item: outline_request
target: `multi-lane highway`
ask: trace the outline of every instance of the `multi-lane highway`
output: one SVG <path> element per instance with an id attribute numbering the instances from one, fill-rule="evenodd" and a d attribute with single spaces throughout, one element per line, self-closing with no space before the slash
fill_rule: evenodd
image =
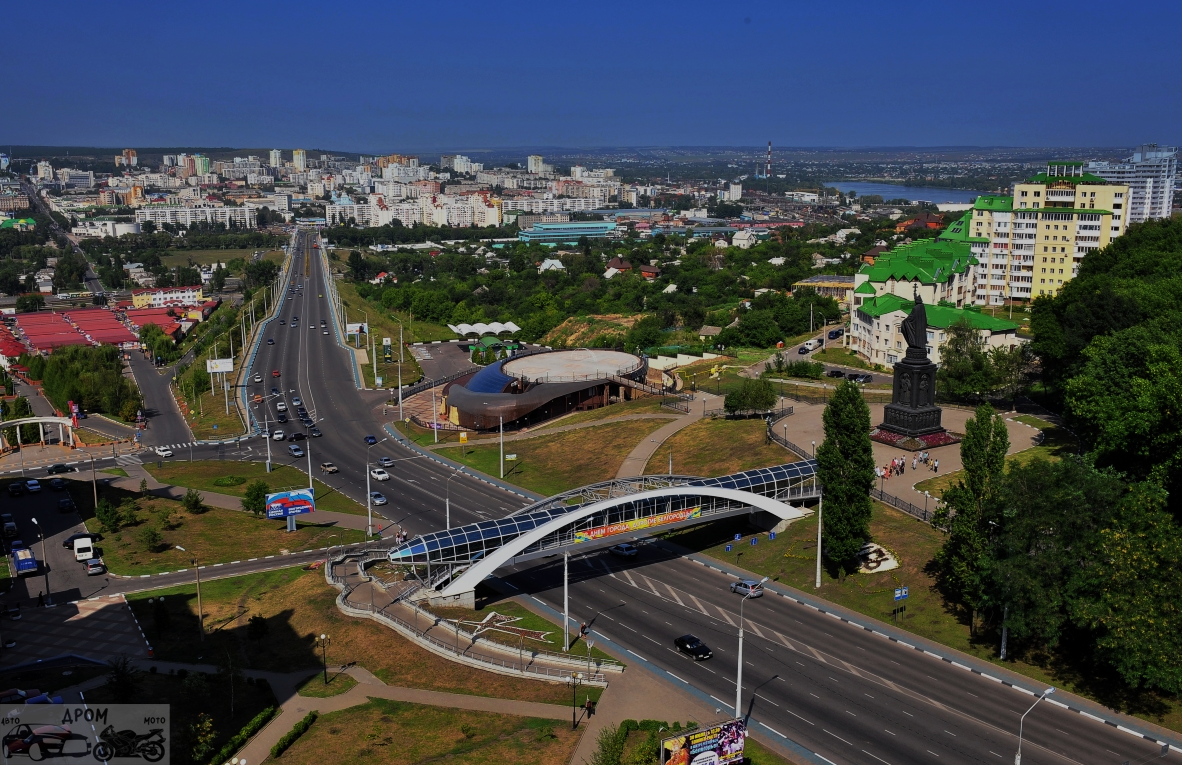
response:
<path id="1" fill-rule="evenodd" d="M 767 740 L 790 739 L 811 759 L 835 763 L 1000 763 L 1013 761 L 1020 717 L 1033 700 L 1029 695 L 786 598 L 770 595 L 745 604 L 744 709 Z M 628 652 L 636 665 L 652 667 L 713 700 L 723 713 L 730 712 L 735 694 L 738 597 L 727 590 L 730 579 L 658 545 L 646 545 L 638 558 L 624 563 L 601 552 L 572 559 L 572 617 L 589 623 L 594 634 Z M 296 238 L 289 286 L 278 315 L 264 332 L 248 378 L 259 372 L 261 383 L 248 382 L 250 395 L 281 392 L 251 412 L 290 433 L 294 423 L 274 424 L 276 400 L 284 400 L 291 415 L 298 396 L 325 435 L 298 442 L 310 452 L 315 475 L 363 504 L 366 490 L 366 435 L 386 438 L 375 410 L 386 394 L 357 391 L 349 352 L 342 348 L 326 294 L 322 264 L 308 233 Z M 1124 761 L 1147 762 L 1161 754 L 1158 745 L 1095 719 L 1043 702 L 1026 720 L 1022 753 L 1026 763 L 1115 765 Z M 373 484 L 391 503 L 374 510 L 414 534 L 444 526 L 444 483 L 453 471 L 389 441 L 368 449 L 370 458 L 392 456 L 391 481 Z M 464 476 L 450 483 L 453 525 L 503 516 L 526 503 L 521 497 Z M 561 562 L 552 560 L 505 574 L 507 583 L 556 611 L 562 608 Z M 685 633 L 697 634 L 715 650 L 713 659 L 696 663 L 675 653 L 672 640 Z M 308 459 L 288 457 L 287 442 L 271 441 L 273 460 L 305 469 Z M 266 455 L 266 441 L 253 438 L 241 446 L 253 460 Z M 341 473 L 321 477 L 315 467 L 325 460 L 337 464 Z M 1162 760 L 1179 763 L 1182 759 L 1175 751 Z"/>

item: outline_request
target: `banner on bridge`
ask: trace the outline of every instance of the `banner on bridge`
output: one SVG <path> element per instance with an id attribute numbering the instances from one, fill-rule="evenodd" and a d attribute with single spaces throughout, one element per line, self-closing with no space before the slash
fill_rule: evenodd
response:
<path id="1" fill-rule="evenodd" d="M 295 515 L 315 512 L 314 498 L 312 489 L 298 489 L 266 495 L 266 518 L 271 519 L 280 519 Z"/>
<path id="2" fill-rule="evenodd" d="M 701 507 L 695 507 L 682 510 L 664 513 L 645 518 L 639 518 L 623 522 L 584 530 L 575 532 L 575 542 L 586 542 L 612 536 L 697 518 L 701 516 Z"/>

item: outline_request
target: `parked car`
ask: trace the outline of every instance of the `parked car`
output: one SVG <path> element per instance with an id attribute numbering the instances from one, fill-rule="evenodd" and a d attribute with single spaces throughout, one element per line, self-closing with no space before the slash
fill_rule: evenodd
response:
<path id="1" fill-rule="evenodd" d="M 77 468 L 63 464 L 53 464 L 47 470 L 47 475 L 55 475 L 73 472 L 77 472 Z"/>
<path id="2" fill-rule="evenodd" d="M 94 547 L 93 542 L 90 537 L 82 537 L 74 539 L 73 550 L 75 556 L 75 560 L 84 563 L 94 557 Z"/>
<path id="3" fill-rule="evenodd" d="M 753 580 L 740 580 L 730 584 L 730 591 L 733 593 L 746 596 L 753 598 L 761 597 L 764 593 L 764 588 L 762 584 Z"/>
<path id="4" fill-rule="evenodd" d="M 827 334 L 827 338 L 830 340 L 834 340 L 839 338 L 844 335 L 844 328 L 837 328 L 839 329 L 830 330 Z"/>
<path id="5" fill-rule="evenodd" d="M 833 370 L 828 370 L 825 374 L 827 377 L 841 379 L 845 377 L 845 373 L 839 369 L 831 369 Z"/>
<path id="6" fill-rule="evenodd" d="M 14 497 L 23 495 L 25 492 L 25 485 L 20 481 L 15 481 L 9 485 L 8 488 L 9 495 Z"/>
<path id="7" fill-rule="evenodd" d="M 339 468 L 335 464 L 331 462 L 321 462 L 320 467 L 321 471 L 327 473 L 335 473 L 339 472 Z"/>
<path id="8" fill-rule="evenodd" d="M 21 704 L 25 703 L 27 699 L 40 695 L 39 689 L 25 690 L 11 688 L 0 692 L 0 705 L 17 704 Z"/>
<path id="9" fill-rule="evenodd" d="M 698 638 L 690 633 L 674 640 L 675 646 L 679 652 L 686 654 L 696 661 L 708 659 L 712 657 L 712 651 Z"/>
<path id="10" fill-rule="evenodd" d="M 377 460 L 377 464 L 382 467 L 388 467 L 393 466 L 394 462 L 393 458 L 386 456 L 380 456 Z"/>
<path id="11" fill-rule="evenodd" d="M 72 498 L 66 497 L 58 501 L 58 506 L 59 512 L 71 512 L 77 509 L 75 504 Z"/>
<path id="12" fill-rule="evenodd" d="M 379 468 L 375 468 L 370 470 L 370 476 L 375 480 L 382 481 L 386 481 L 390 479 L 390 474 L 385 469 Z"/>
<path id="13" fill-rule="evenodd" d="M 289 446 L 289 452 L 292 457 L 299 458 L 305 456 L 303 449 L 299 445 L 293 444 Z"/>
<path id="14" fill-rule="evenodd" d="M 275 430 L 271 436 L 273 440 L 278 441 L 282 441 L 286 438 L 283 430 Z"/>
<path id="15" fill-rule="evenodd" d="M 154 450 L 157 455 L 161 457 L 173 457 L 173 452 L 169 448 L 161 446 L 162 447 L 158 447 Z"/>
<path id="16" fill-rule="evenodd" d="M 850 373 L 846 375 L 846 379 L 858 383 L 864 384 L 873 382 L 873 375 L 862 373 Z"/>
<path id="17" fill-rule="evenodd" d="M 620 557 L 635 557 L 638 553 L 638 549 L 636 546 L 629 543 L 622 543 L 612 546 L 609 550 L 610 554 Z"/>
<path id="18" fill-rule="evenodd" d="M 66 489 L 67 483 L 63 479 L 59 478 L 54 478 L 49 481 L 49 487 L 54 491 L 61 491 Z"/>
<path id="19" fill-rule="evenodd" d="M 41 486 L 38 480 L 34 478 L 27 478 L 25 484 L 26 482 L 26 489 L 31 493 L 37 493 L 41 491 Z"/>
<path id="20" fill-rule="evenodd" d="M 101 538 L 99 534 L 88 532 L 80 532 L 72 535 L 63 541 L 62 545 L 64 549 L 73 549 L 75 542 L 80 539 L 88 539 L 93 541 L 97 541 Z"/>
<path id="21" fill-rule="evenodd" d="M 371 492 L 370 497 L 371 503 L 376 506 L 384 505 L 387 504 L 387 500 L 381 493 L 377 492 Z"/>
<path id="22" fill-rule="evenodd" d="M 106 572 L 105 564 L 102 562 L 101 558 L 93 558 L 86 561 L 86 572 L 88 576 L 100 575 Z"/>
<path id="23" fill-rule="evenodd" d="M 377 443 L 377 440 L 375 436 L 371 434 L 364 436 L 364 442 L 368 445 L 373 445 Z"/>
<path id="24" fill-rule="evenodd" d="M 18 529 L 13 517 L 10 513 L 0 514 L 0 524 L 3 528 L 3 536 L 6 538 L 15 538 L 18 534 Z"/>

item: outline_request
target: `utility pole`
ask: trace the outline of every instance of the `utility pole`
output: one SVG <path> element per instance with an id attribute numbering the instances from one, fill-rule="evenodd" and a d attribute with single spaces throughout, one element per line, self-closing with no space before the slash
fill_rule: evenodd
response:
<path id="1" fill-rule="evenodd" d="M 822 509 L 823 497 L 818 497 L 817 519 L 817 546 L 816 569 L 815 588 L 819 589 L 821 586 L 821 569 L 822 547 Z"/>
<path id="2" fill-rule="evenodd" d="M 564 550 L 563 557 L 563 632 L 564 636 L 563 651 L 568 651 L 569 645 L 569 603 L 568 570 L 569 552 Z"/>
<path id="3" fill-rule="evenodd" d="M 504 446 L 503 433 L 503 414 L 499 418 L 500 440 L 500 479 L 504 477 L 504 451 L 503 444 Z"/>

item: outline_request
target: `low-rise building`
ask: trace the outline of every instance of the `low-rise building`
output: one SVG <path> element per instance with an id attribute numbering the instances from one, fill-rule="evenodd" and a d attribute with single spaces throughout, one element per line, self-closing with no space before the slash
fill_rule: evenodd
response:
<path id="1" fill-rule="evenodd" d="M 161 308 L 169 306 L 183 306 L 200 305 L 205 302 L 202 284 L 191 286 L 132 290 L 132 303 L 135 308 Z"/>
<path id="2" fill-rule="evenodd" d="M 961 307 L 973 304 L 977 289 L 979 261 L 974 257 L 968 242 L 923 239 L 877 255 L 874 264 L 863 264 L 854 277 L 851 308 L 858 308 L 866 299 L 891 294 L 909 300 L 918 292 L 925 304 L 935 305 L 942 301 Z"/>
<path id="3" fill-rule="evenodd" d="M 867 297 L 852 313 L 850 331 L 847 335 L 849 347 L 866 362 L 891 367 L 906 354 L 907 343 L 901 331 L 901 324 L 914 307 L 914 300 L 890 293 L 875 297 Z M 925 306 L 927 321 L 927 354 L 933 363 L 941 364 L 940 352 L 948 337 L 948 328 L 959 321 L 968 321 L 977 331 L 987 349 L 1016 346 L 1024 342 L 1017 337 L 1018 324 L 981 313 L 973 309 L 961 309 L 939 304 Z"/>

